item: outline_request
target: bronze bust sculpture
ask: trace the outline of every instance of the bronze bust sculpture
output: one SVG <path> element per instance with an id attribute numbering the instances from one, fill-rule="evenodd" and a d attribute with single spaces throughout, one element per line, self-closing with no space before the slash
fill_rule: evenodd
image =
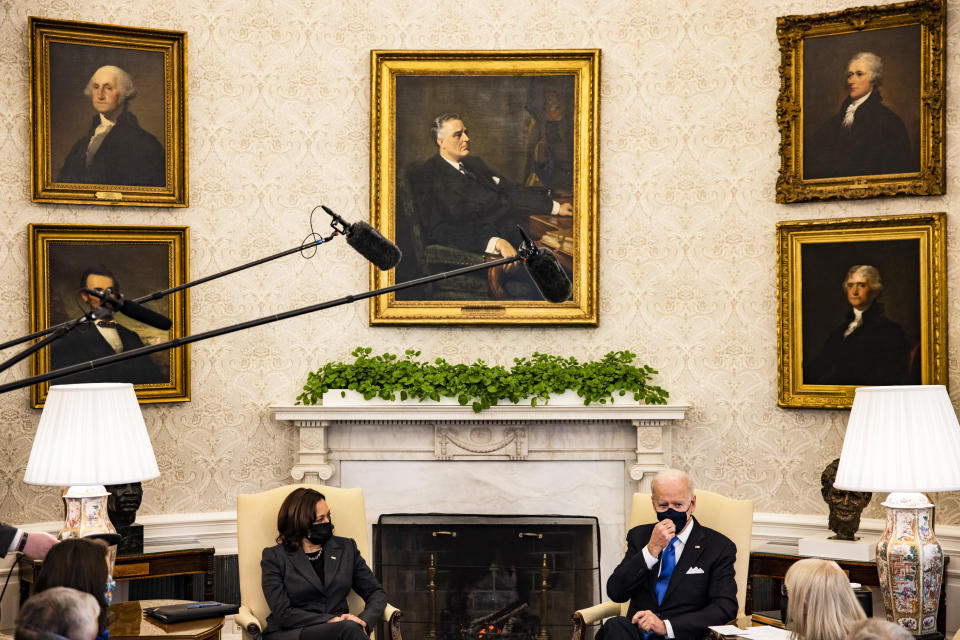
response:
<path id="1" fill-rule="evenodd" d="M 110 486 L 105 487 L 110 494 L 107 501 L 108 516 L 122 538 L 118 546 L 118 551 L 121 555 L 129 553 L 141 553 L 143 549 L 143 525 L 135 525 L 136 515 L 142 501 L 143 491 L 141 482 L 139 482 Z"/>
<path id="2" fill-rule="evenodd" d="M 855 534 L 859 528 L 862 512 L 872 498 L 872 492 L 849 491 L 840 489 L 834 487 L 839 462 L 839 457 L 828 464 L 821 474 L 822 495 L 829 508 L 828 528 L 836 534 L 829 539 L 844 540 L 857 540 Z"/>

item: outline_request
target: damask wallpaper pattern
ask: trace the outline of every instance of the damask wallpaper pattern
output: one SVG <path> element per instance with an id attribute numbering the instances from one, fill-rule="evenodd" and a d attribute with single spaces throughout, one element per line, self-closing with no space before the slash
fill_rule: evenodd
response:
<path id="1" fill-rule="evenodd" d="M 839 0 L 675 0 L 562 0 L 556 3 L 397 1 L 220 0 L 118 1 L 12 0 L 1 4 L 0 162 L 0 324 L 6 337 L 27 333 L 27 225 L 32 222 L 190 225 L 190 272 L 194 278 L 296 246 L 307 233 L 309 209 L 324 202 L 352 221 L 368 216 L 369 50 L 375 49 L 601 48 L 602 56 L 600 215 L 600 325 L 597 329 L 370 328 L 364 302 L 192 345 L 193 386 L 190 403 L 143 406 L 162 476 L 146 484 L 142 514 L 233 510 L 237 493 L 284 483 L 293 459 L 293 435 L 267 415 L 267 404 L 292 401 L 309 370 L 362 344 L 381 350 L 421 349 L 425 356 L 504 363 L 539 349 L 590 358 L 614 349 L 630 349 L 661 372 L 658 379 L 675 400 L 693 404 L 685 426 L 673 430 L 675 462 L 691 470 L 699 486 L 755 500 L 759 512 L 826 514 L 819 492 L 819 471 L 840 452 L 847 412 L 784 410 L 776 407 L 776 334 L 775 223 L 781 220 L 949 211 L 957 189 L 957 108 L 948 109 L 948 195 L 941 197 L 782 205 L 773 203 L 779 139 L 774 111 L 779 84 L 776 16 L 834 10 L 852 5 Z M 188 31 L 190 208 L 184 209 L 114 208 L 31 204 L 29 198 L 27 15 Z M 191 291 L 191 328 L 195 333 L 367 289 L 367 264 L 344 243 L 335 241 L 307 261 L 295 255 Z M 0 519 L 15 522 L 55 520 L 60 512 L 57 490 L 25 486 L 22 478 L 38 417 L 23 390 L 0 396 L 0 460 Z M 960 524 L 960 494 L 937 495 L 939 524 Z M 949 15 L 948 87 L 956 87 L 959 22 Z M 948 216 L 949 282 L 957 282 L 957 224 Z M 958 371 L 956 322 L 950 322 L 950 369 Z M 949 291 L 949 317 L 960 318 L 960 292 Z M 28 375 L 23 364 L 0 375 L 5 382 Z M 866 516 L 880 515 L 877 497 Z"/>

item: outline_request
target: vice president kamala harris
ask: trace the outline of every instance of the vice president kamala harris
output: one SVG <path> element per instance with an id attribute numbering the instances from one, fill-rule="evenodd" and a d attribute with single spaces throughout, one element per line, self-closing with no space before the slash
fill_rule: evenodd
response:
<path id="1" fill-rule="evenodd" d="M 278 544 L 264 549 L 261 562 L 263 593 L 271 611 L 263 634 L 264 640 L 365 640 L 382 615 L 387 602 L 387 596 L 361 555 L 353 539 L 332 535 L 333 529 L 330 510 L 323 495 L 314 489 L 297 488 L 282 503 L 278 515 Z M 352 588 L 364 601 L 365 607 L 357 616 L 348 612 L 347 596 Z"/>

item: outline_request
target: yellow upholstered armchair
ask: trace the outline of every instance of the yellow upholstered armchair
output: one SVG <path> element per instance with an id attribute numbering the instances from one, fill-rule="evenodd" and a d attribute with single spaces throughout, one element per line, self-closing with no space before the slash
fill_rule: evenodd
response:
<path id="1" fill-rule="evenodd" d="M 738 618 L 744 615 L 749 558 L 752 535 L 753 501 L 732 499 L 710 491 L 696 490 L 696 509 L 694 514 L 698 522 L 725 535 L 736 545 L 735 578 L 737 586 Z M 573 640 L 582 640 L 585 636 L 587 626 L 608 617 L 626 614 L 629 604 L 609 601 L 573 612 Z M 644 493 L 634 493 L 628 529 L 657 520 L 649 494 Z"/>
<path id="2" fill-rule="evenodd" d="M 288 494 L 299 487 L 308 487 L 323 493 L 333 516 L 337 535 L 352 538 L 369 564 L 371 560 L 362 489 L 346 489 L 316 485 L 289 485 L 255 494 L 242 494 L 238 496 L 237 523 L 239 578 L 241 604 L 234 620 L 241 627 L 245 640 L 259 640 L 270 610 L 262 592 L 260 562 L 263 549 L 276 544 L 277 530 L 277 514 L 281 504 Z M 400 610 L 388 603 L 383 614 L 391 640 L 401 640 L 399 626 Z M 363 607 L 363 601 L 351 591 L 348 600 L 351 613 L 359 613 Z"/>

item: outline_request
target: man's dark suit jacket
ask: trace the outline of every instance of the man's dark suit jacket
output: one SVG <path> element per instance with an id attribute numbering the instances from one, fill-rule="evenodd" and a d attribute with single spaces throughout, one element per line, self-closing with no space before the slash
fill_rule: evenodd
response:
<path id="1" fill-rule="evenodd" d="M 659 560 L 651 569 L 647 568 L 642 550 L 649 541 L 654 524 L 641 525 L 633 528 L 627 534 L 628 548 L 624 559 L 613 572 L 607 582 L 607 595 L 616 602 L 630 601 L 627 617 L 628 621 L 637 610 L 650 610 L 663 620 L 669 620 L 676 638 L 681 640 L 702 638 L 708 626 L 724 624 L 732 620 L 737 613 L 737 592 L 734 567 L 737 548 L 727 537 L 694 521 L 693 528 L 675 567 L 662 604 L 657 603 L 655 587 L 660 565 Z"/>
<path id="2" fill-rule="evenodd" d="M 842 323 L 832 331 L 816 356 L 803 366 L 803 380 L 804 384 L 865 385 L 869 386 L 909 384 L 907 378 L 910 348 L 903 328 L 885 315 L 882 303 L 876 301 L 862 314 L 862 324 L 845 338 L 843 334 L 855 317 L 851 308 L 847 313 Z"/>
<path id="3" fill-rule="evenodd" d="M 5 557 L 17 531 L 17 528 L 0 522 L 0 558 Z"/>
<path id="4" fill-rule="evenodd" d="M 263 594 L 271 611 L 264 632 L 264 640 L 297 640 L 302 628 L 321 623 L 348 611 L 347 596 L 351 589 L 365 601 L 365 609 L 357 616 L 366 621 L 368 634 L 382 615 L 387 603 L 387 597 L 381 586 L 363 559 L 353 539 L 334 536 L 323 546 L 324 570 L 324 582 L 320 581 L 309 560 L 301 549 L 291 553 L 281 545 L 264 548 L 261 562 Z"/>
<path id="5" fill-rule="evenodd" d="M 140 127 L 137 118 L 125 110 L 119 116 L 115 125 L 104 138 L 90 165 L 86 165 L 86 152 L 91 138 L 101 122 L 99 114 L 94 115 L 89 131 L 73 145 L 57 178 L 57 182 L 99 184 L 108 184 L 163 187 L 165 183 L 165 163 L 163 147 L 154 136 Z"/>
<path id="6" fill-rule="evenodd" d="M 96 327 L 87 322 L 78 326 L 50 345 L 52 370 L 116 354 L 113 349 Z M 109 365 L 59 378 L 52 384 L 65 384 L 107 382 L 123 382 L 135 384 L 163 383 L 167 381 L 161 371 L 151 359 L 148 354 Z M 117 329 L 124 352 L 145 346 L 136 332 L 119 325 Z"/>
<path id="7" fill-rule="evenodd" d="M 551 214 L 553 202 L 544 189 L 519 186 L 489 168 L 479 157 L 467 156 L 461 161 L 473 177 L 462 174 L 438 154 L 419 165 L 410 169 L 407 176 L 413 198 L 414 210 L 420 223 L 425 244 L 453 246 L 462 250 L 477 253 L 482 253 L 491 237 L 501 237 L 515 245 L 519 239 L 515 227 L 518 223 L 525 228 L 530 214 Z M 499 184 L 493 180 L 494 175 L 500 179 Z"/>
<path id="8" fill-rule="evenodd" d="M 879 90 L 874 89 L 870 96 L 856 109 L 853 124 L 849 128 L 842 125 L 848 105 L 852 102 L 849 97 L 842 103 L 840 111 L 824 123 L 808 141 L 804 150 L 804 179 L 830 178 L 920 171 L 920 154 L 913 150 L 905 125 L 899 116 L 883 104 Z"/>

